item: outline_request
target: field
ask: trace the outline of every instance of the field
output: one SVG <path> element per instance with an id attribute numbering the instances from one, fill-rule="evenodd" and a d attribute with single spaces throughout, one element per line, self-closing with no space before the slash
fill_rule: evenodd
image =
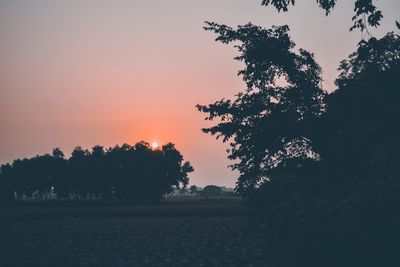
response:
<path id="1" fill-rule="evenodd" d="M 246 210 L 236 201 L 205 201 L 192 203 L 174 203 L 144 206 L 101 206 L 97 205 L 81 207 L 68 205 L 63 207 L 50 205 L 25 205 L 10 207 L 0 207 L 0 266 L 56 265 L 83 266 L 229 266 L 265 266 L 264 248 L 260 233 L 246 218 Z"/>

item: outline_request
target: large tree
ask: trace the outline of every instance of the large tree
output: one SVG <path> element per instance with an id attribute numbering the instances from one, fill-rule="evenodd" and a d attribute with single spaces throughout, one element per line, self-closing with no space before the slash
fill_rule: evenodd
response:
<path id="1" fill-rule="evenodd" d="M 294 50 L 295 44 L 288 35 L 289 30 L 288 26 L 275 26 L 270 29 L 266 29 L 249 24 L 234 29 L 227 26 L 207 22 L 206 30 L 215 32 L 218 36 L 216 40 L 225 43 L 236 43 L 239 54 L 235 59 L 244 63 L 246 67 L 238 72 L 246 84 L 246 88 L 237 94 L 234 101 L 223 99 L 213 104 L 197 106 L 199 110 L 208 114 L 207 120 L 218 120 L 217 125 L 202 130 L 222 138 L 224 142 L 230 141 L 229 159 L 236 161 L 231 167 L 241 172 L 237 184 L 238 191 L 244 194 L 270 179 L 276 171 L 284 167 L 302 165 L 318 160 L 318 155 L 314 153 L 310 137 L 312 133 L 310 125 L 315 117 L 319 117 L 324 110 L 323 99 L 325 95 L 320 86 L 321 80 L 321 69 L 314 59 L 313 54 L 303 49 Z"/>
<path id="2" fill-rule="evenodd" d="M 323 158 L 332 166 L 341 166 L 341 168 L 330 168 L 340 177 L 369 177 L 378 176 L 382 179 L 393 174 L 389 174 L 396 169 L 400 149 L 398 120 L 400 113 L 398 100 L 400 96 L 398 75 L 400 74 L 400 38 L 398 34 L 389 33 L 381 39 L 371 38 L 367 41 L 360 42 L 357 51 L 351 54 L 347 59 L 342 61 L 339 68 L 340 73 L 336 82 L 338 89 L 327 98 L 328 109 L 322 121 L 320 137 L 323 142 L 319 145 Z"/>
<path id="3" fill-rule="evenodd" d="M 400 49 L 400 37 L 394 33 L 390 33 L 381 39 L 372 39 L 360 43 L 359 48 L 340 64 L 340 77 L 336 80 L 338 89 L 326 97 L 327 105 L 326 112 L 315 121 L 312 139 L 321 159 L 315 167 L 319 172 L 304 175 L 301 171 L 287 172 L 264 184 L 255 193 L 252 203 L 258 207 L 267 242 L 270 246 L 267 253 L 271 255 L 272 266 L 399 266 L 397 243 L 400 237 L 399 225 L 400 220 L 398 204 L 400 200 L 400 148 L 398 120 L 400 116 L 399 99 Z"/>

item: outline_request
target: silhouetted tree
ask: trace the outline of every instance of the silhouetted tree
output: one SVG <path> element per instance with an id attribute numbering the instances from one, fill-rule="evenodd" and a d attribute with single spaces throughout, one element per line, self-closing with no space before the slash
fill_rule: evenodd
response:
<path id="1" fill-rule="evenodd" d="M 318 145 L 321 149 L 321 155 L 331 167 L 330 173 L 334 172 L 337 177 L 378 177 L 382 178 L 392 176 L 397 164 L 400 146 L 398 120 L 400 113 L 398 100 L 400 96 L 398 77 L 400 70 L 400 44 L 399 35 L 390 33 L 380 39 L 372 38 L 367 41 L 360 42 L 357 52 L 350 55 L 348 59 L 341 62 L 339 78 L 335 81 L 339 89 L 328 96 L 328 109 L 321 122 L 320 133 L 323 142 Z M 332 166 L 341 166 L 341 168 L 334 167 Z"/>
<path id="2" fill-rule="evenodd" d="M 293 51 L 295 45 L 288 35 L 289 28 L 285 26 L 266 29 L 250 24 L 239 26 L 236 30 L 226 26 L 207 22 L 206 30 L 211 30 L 218 34 L 217 41 L 224 43 L 235 42 L 240 54 L 235 59 L 245 63 L 245 68 L 238 72 L 248 87 L 242 92 L 238 93 L 234 101 L 224 99 L 208 106 L 198 105 L 199 110 L 209 114 L 207 120 L 219 119 L 220 123 L 203 131 L 223 138 L 224 142 L 230 141 L 229 159 L 237 161 L 231 167 L 241 173 L 237 183 L 237 188 L 240 193 L 245 194 L 271 178 L 271 174 L 282 167 L 302 165 L 308 162 L 317 160 L 319 156 L 314 153 L 310 139 L 311 133 L 309 125 L 314 119 L 321 115 L 324 109 L 323 101 L 325 94 L 320 87 L 321 77 L 321 69 L 314 59 L 312 54 L 302 49 L 297 52 Z"/>
<path id="3" fill-rule="evenodd" d="M 399 129 L 397 121 L 400 115 L 398 86 L 400 69 L 400 44 L 398 35 L 391 33 L 379 40 L 373 38 L 359 44 L 358 50 L 341 63 L 339 77 L 336 81 L 338 89 L 327 97 L 327 108 L 325 113 L 317 119 L 312 139 L 321 158 L 315 168 L 319 170 L 311 175 L 299 169 L 295 172 L 288 170 L 261 186 L 253 196 L 252 202 L 262 210 L 262 221 L 270 246 L 269 250 L 277 266 L 321 266 L 396 266 L 400 263 L 397 258 L 396 243 L 400 236 L 398 226 L 400 219 L 398 204 L 400 200 L 400 152 Z"/>
<path id="4" fill-rule="evenodd" d="M 108 168 L 107 161 L 106 152 L 102 146 L 97 145 L 93 147 L 91 152 L 89 156 L 88 163 L 89 172 L 88 177 L 88 184 L 90 185 L 89 190 L 91 194 L 96 194 L 99 198 L 102 194 L 108 195 L 111 185 L 109 177 L 113 173 L 108 172 L 107 169 Z"/>
<path id="5" fill-rule="evenodd" d="M 190 193 L 193 195 L 197 194 L 198 191 L 198 187 L 196 185 L 192 185 L 190 188 Z"/>
<path id="6" fill-rule="evenodd" d="M 204 196 L 208 198 L 209 197 L 214 197 L 221 196 L 222 192 L 222 191 L 221 187 L 213 185 L 206 185 L 201 193 Z"/>
<path id="7" fill-rule="evenodd" d="M 73 192 L 81 195 L 85 198 L 90 186 L 89 177 L 89 158 L 90 152 L 87 150 L 79 146 L 78 146 L 73 149 L 71 156 L 68 160 L 68 170 L 69 172 L 67 178 L 67 184 L 68 192 Z"/>
<path id="8" fill-rule="evenodd" d="M 62 195 L 62 189 L 61 191 L 62 186 L 60 182 L 66 179 L 67 171 L 67 161 L 64 154 L 59 148 L 54 148 L 52 154 L 52 160 L 50 165 L 45 167 L 47 167 L 48 168 L 51 175 L 50 178 L 50 187 L 54 189 L 54 188 L 58 188 L 61 197 Z"/>
<path id="9" fill-rule="evenodd" d="M 13 178 L 13 170 L 11 165 L 9 164 L 5 164 L 0 166 L 0 201 L 9 201 L 13 200 L 14 196 L 14 190 L 16 181 Z"/>

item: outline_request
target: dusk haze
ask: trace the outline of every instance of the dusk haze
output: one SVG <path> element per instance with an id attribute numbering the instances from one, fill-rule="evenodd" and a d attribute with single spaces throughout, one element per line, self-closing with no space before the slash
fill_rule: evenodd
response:
<path id="1" fill-rule="evenodd" d="M 312 0 L 295 6 L 287 13 L 279 13 L 271 8 L 260 8 L 260 1 L 217 0 L 193 1 L 181 0 L 165 1 L 161 0 L 147 1 L 58 1 L 0 1 L 0 120 L 1 124 L 0 143 L 0 163 L 12 162 L 15 158 L 29 157 L 49 152 L 57 146 L 68 154 L 77 144 L 88 149 L 97 144 L 112 146 L 125 143 L 132 144 L 141 140 L 160 143 L 173 142 L 197 170 L 191 175 L 191 184 L 206 185 L 211 183 L 233 187 L 238 174 L 226 168 L 230 163 L 226 158 L 226 145 L 202 133 L 200 129 L 209 125 L 195 108 L 195 104 L 206 104 L 224 98 L 230 98 L 243 89 L 243 83 L 236 73 L 243 66 L 232 59 L 238 54 L 230 47 L 225 47 L 213 41 L 215 36 L 203 30 L 204 21 L 213 21 L 235 26 L 250 22 L 263 26 L 288 24 L 293 38 L 297 45 L 314 53 L 323 70 L 324 89 L 333 90 L 339 62 L 351 53 L 360 39 L 360 33 L 356 31 L 350 32 L 353 3 L 349 1 L 339 1 L 329 17 Z M 394 20 L 399 18 L 400 2 L 396 0 L 376 1 L 385 15 L 380 28 L 370 30 L 377 37 L 395 29 Z"/>
<path id="2" fill-rule="evenodd" d="M 0 266 L 255 267 L 400 267 L 400 0 L 0 0 Z"/>

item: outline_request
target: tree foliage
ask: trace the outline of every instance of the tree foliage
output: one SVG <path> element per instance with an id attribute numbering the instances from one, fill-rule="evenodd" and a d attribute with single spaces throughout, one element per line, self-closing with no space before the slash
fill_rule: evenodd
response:
<path id="1" fill-rule="evenodd" d="M 43 196 L 47 195 L 52 191 L 59 198 L 110 200 L 116 199 L 122 201 L 145 202 L 159 202 L 165 194 L 171 192 L 173 187 L 187 186 L 189 179 L 188 174 L 194 170 L 189 162 L 185 162 L 181 154 L 172 143 L 167 144 L 158 150 L 152 150 L 146 142 L 140 142 L 133 146 L 125 144 L 105 150 L 102 146 L 95 146 L 89 151 L 78 146 L 72 151 L 70 159 L 66 159 L 59 148 L 54 149 L 52 155 L 47 154 L 27 159 L 17 159 L 11 164 L 2 165 L 0 175 L 0 195 L 3 200 L 10 200 L 14 198 L 14 192 L 20 195 L 31 196 L 35 192 Z"/>
<path id="2" fill-rule="evenodd" d="M 352 18 L 353 24 L 350 30 L 359 29 L 362 31 L 368 26 L 376 27 L 380 25 L 380 22 L 383 17 L 382 13 L 375 5 L 373 0 L 355 0 L 354 5 L 354 15 Z M 287 12 L 290 5 L 295 5 L 295 0 L 262 0 L 261 5 L 266 6 L 272 5 L 279 11 Z M 336 4 L 337 0 L 316 0 L 316 2 L 320 8 L 324 9 L 327 15 L 332 11 Z"/>
<path id="3" fill-rule="evenodd" d="M 206 185 L 201 193 L 204 196 L 208 198 L 209 197 L 217 197 L 222 195 L 222 188 L 218 186 L 214 185 Z"/>

